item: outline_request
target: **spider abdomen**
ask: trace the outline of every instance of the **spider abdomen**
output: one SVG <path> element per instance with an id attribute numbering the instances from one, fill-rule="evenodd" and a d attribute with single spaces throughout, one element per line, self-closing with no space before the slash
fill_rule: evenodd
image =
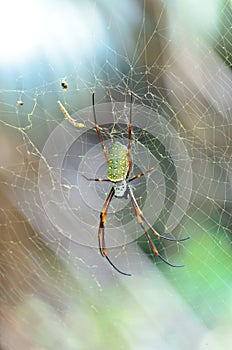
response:
<path id="1" fill-rule="evenodd" d="M 118 182 L 124 180 L 126 177 L 128 169 L 128 164 L 127 147 L 123 145 L 119 142 L 115 142 L 112 147 L 111 150 L 109 158 L 108 167 L 108 173 L 107 175 L 109 180 L 113 182 Z"/>

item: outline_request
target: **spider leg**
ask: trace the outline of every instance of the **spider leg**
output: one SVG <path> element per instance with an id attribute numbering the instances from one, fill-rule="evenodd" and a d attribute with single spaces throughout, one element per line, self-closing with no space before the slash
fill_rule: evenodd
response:
<path id="1" fill-rule="evenodd" d="M 131 156 L 130 158 L 131 150 L 131 145 L 132 129 L 132 105 L 133 95 L 131 92 L 131 96 L 130 111 L 129 123 L 128 130 L 128 141 L 127 150 L 128 164 L 128 168 L 126 178 L 127 179 L 130 173 L 131 167 Z"/>
<path id="2" fill-rule="evenodd" d="M 105 243 L 104 228 L 105 230 L 104 224 L 105 224 L 109 206 L 114 195 L 114 187 L 112 187 L 105 201 L 102 209 L 100 215 L 100 220 L 98 234 L 99 249 L 102 256 L 106 258 L 107 260 L 115 270 L 124 275 L 131 276 L 131 274 L 123 272 L 116 267 L 110 259 L 107 254 Z"/>
<path id="3" fill-rule="evenodd" d="M 95 178 L 89 178 L 84 175 L 82 175 L 87 181 L 91 181 L 106 182 L 110 182 L 110 180 L 109 179 Z"/>
<path id="4" fill-rule="evenodd" d="M 100 129 L 97 123 L 95 107 L 94 96 L 94 92 L 92 95 L 93 114 L 94 118 L 95 128 L 96 130 L 101 143 L 103 152 L 106 159 L 107 164 L 109 161 L 106 150 L 103 140 L 100 130 Z"/>
<path id="5" fill-rule="evenodd" d="M 152 250 L 154 254 L 160 258 L 161 260 L 167 264 L 172 267 L 184 267 L 184 265 L 174 265 L 167 261 L 164 257 L 160 255 L 156 247 L 146 229 L 143 223 L 147 223 L 147 220 L 144 220 L 144 216 L 143 216 L 141 211 L 138 205 L 136 200 L 130 187 L 128 185 L 129 192 L 131 199 L 131 201 L 135 211 L 137 219 L 144 232 Z M 152 228 L 150 224 L 148 226 L 157 237 L 161 237 L 164 238 L 164 237 L 160 235 Z M 174 239 L 169 239 L 172 240 L 177 241 Z"/>
<path id="6" fill-rule="evenodd" d="M 134 180 L 143 176 L 148 173 L 153 171 L 155 168 L 153 167 L 149 169 L 143 173 L 138 174 L 133 177 L 126 182 L 129 182 L 134 181 Z"/>
<path id="7" fill-rule="evenodd" d="M 114 269 L 121 274 L 128 276 L 132 276 L 131 275 L 130 273 L 126 273 L 118 269 L 112 262 L 106 254 L 105 256 L 107 260 Z"/>
<path id="8" fill-rule="evenodd" d="M 176 265 L 172 264 L 166 260 L 163 256 L 160 255 L 155 245 L 152 241 L 150 236 L 147 232 L 142 222 L 140 222 L 140 224 L 143 229 L 149 243 L 152 249 L 153 253 L 157 256 L 164 262 L 168 265 L 172 267 L 184 267 L 184 265 Z"/>
<path id="9" fill-rule="evenodd" d="M 100 220 L 98 234 L 99 249 L 102 256 L 104 257 L 106 254 L 105 242 L 104 237 L 104 224 L 106 220 L 107 215 L 109 206 L 114 194 L 114 189 L 112 186 L 111 189 L 107 196 L 102 208 L 100 215 Z M 101 241 L 102 238 L 102 243 Z"/>
<path id="10" fill-rule="evenodd" d="M 138 214 L 141 219 L 145 222 L 151 231 L 157 238 L 161 238 L 170 241 L 181 242 L 189 239 L 190 237 L 190 236 L 179 239 L 177 239 L 169 237 L 164 236 L 160 234 L 155 230 L 144 216 L 141 210 L 140 209 L 138 204 L 134 196 L 133 192 L 129 186 L 128 185 L 130 195 L 133 203 L 135 204 L 133 205 L 136 211 L 136 215 Z"/>

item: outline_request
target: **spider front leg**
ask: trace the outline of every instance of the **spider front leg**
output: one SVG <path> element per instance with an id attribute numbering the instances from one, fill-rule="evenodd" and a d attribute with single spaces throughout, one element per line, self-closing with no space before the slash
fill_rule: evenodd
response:
<path id="1" fill-rule="evenodd" d="M 114 195 L 114 187 L 112 187 L 105 201 L 102 209 L 100 215 L 100 220 L 98 234 L 99 249 L 102 256 L 106 258 L 113 268 L 120 273 L 124 275 L 130 276 L 132 275 L 124 272 L 123 272 L 116 267 L 112 262 L 108 256 L 107 253 L 105 244 L 105 240 L 104 231 L 105 227 L 104 225 L 106 221 L 108 210 L 109 206 Z"/>
<path id="2" fill-rule="evenodd" d="M 133 127 L 132 122 L 132 109 L 133 95 L 131 92 L 130 112 L 129 120 L 128 131 L 128 137 L 127 152 L 128 164 L 128 168 L 127 172 L 126 179 L 128 178 L 131 170 L 131 156 L 130 158 L 131 150 L 131 146 L 132 130 Z"/>
<path id="3" fill-rule="evenodd" d="M 92 97 L 93 114 L 94 118 L 95 128 L 97 132 L 102 148 L 107 164 L 109 161 L 105 145 L 104 146 L 103 138 L 101 134 L 99 126 L 97 122 L 95 107 L 95 103 L 94 94 L 93 92 Z"/>

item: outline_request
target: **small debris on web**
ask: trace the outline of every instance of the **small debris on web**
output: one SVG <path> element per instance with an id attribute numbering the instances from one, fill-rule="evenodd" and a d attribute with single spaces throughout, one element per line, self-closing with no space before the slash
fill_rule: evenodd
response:
<path id="1" fill-rule="evenodd" d="M 67 82 L 64 80 L 61 81 L 61 86 L 63 90 L 67 90 L 68 86 Z"/>
<path id="2" fill-rule="evenodd" d="M 25 103 L 21 100 L 18 100 L 17 102 L 17 106 L 23 106 L 24 104 Z"/>

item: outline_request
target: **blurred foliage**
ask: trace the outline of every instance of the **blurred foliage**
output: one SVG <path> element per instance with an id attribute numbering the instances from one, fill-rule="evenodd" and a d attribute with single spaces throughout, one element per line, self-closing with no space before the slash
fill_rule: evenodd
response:
<path id="1" fill-rule="evenodd" d="M 202 319 L 210 328 L 218 323 L 228 310 L 228 304 L 230 304 L 232 285 L 231 270 L 232 272 L 231 245 L 231 233 L 228 229 L 228 222 L 223 222 L 220 213 L 214 210 L 209 217 L 207 212 L 197 211 L 194 209 L 188 213 L 190 218 L 185 219 L 183 234 L 191 234 L 191 242 L 187 245 L 183 251 L 183 258 L 188 270 L 184 280 L 174 281 L 176 288 L 185 300 L 189 303 L 200 319 Z M 218 224 L 220 221 L 220 227 Z"/>

